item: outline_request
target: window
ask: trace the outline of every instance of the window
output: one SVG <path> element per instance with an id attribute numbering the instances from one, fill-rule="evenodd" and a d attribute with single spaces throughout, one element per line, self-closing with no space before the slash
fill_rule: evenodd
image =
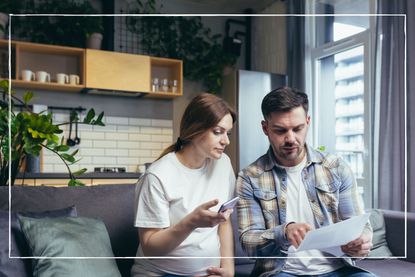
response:
<path id="1" fill-rule="evenodd" d="M 370 9 L 374 7 L 373 1 L 351 0 L 338 1 L 314 0 L 309 2 L 309 13 L 320 14 L 308 17 L 306 21 L 310 36 L 305 39 L 310 51 L 306 53 L 306 90 L 311 93 L 312 103 L 311 110 L 314 120 L 312 133 L 313 145 L 326 147 L 327 151 L 337 154 L 347 161 L 354 173 L 358 183 L 360 193 L 367 209 L 373 206 L 372 167 L 372 131 L 371 116 L 372 86 L 371 81 L 373 55 L 372 44 L 372 32 L 375 18 L 369 15 L 354 15 L 350 9 L 357 10 L 362 13 L 370 13 Z"/>

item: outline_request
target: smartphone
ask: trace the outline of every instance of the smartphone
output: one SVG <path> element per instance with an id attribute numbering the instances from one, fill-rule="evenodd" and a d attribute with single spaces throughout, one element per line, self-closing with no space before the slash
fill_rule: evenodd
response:
<path id="1" fill-rule="evenodd" d="M 218 213 L 224 212 L 224 211 L 228 209 L 232 209 L 236 204 L 239 199 L 239 197 L 236 197 L 222 204 L 218 211 Z"/>

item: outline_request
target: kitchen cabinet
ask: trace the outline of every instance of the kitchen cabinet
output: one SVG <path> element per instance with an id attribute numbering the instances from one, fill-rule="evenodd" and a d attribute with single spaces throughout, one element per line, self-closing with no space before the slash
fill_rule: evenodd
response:
<path id="1" fill-rule="evenodd" d="M 67 173 L 19 173 L 15 181 L 15 185 L 42 186 L 67 187 L 69 179 Z M 87 186 L 103 185 L 114 184 L 135 184 L 138 180 L 141 175 L 140 173 L 102 173 L 90 172 L 86 173 L 79 177 L 79 180 L 83 182 Z"/>
<path id="2" fill-rule="evenodd" d="M 153 87 L 147 96 L 147 97 L 158 98 L 164 98 L 173 96 L 181 96 L 183 93 L 183 77 L 182 61 L 173 59 L 151 57 L 151 81 L 153 81 L 156 77 L 160 83 L 163 79 L 167 79 L 170 83 L 168 88 L 166 92 L 161 90 L 161 86 L 158 91 L 153 91 Z M 172 86 L 172 82 L 176 79 L 177 83 L 176 91 L 173 91 Z"/>
<path id="3" fill-rule="evenodd" d="M 159 98 L 170 98 L 182 95 L 182 61 L 173 59 L 161 58 L 139 55 L 98 50 L 90 49 L 86 49 L 86 87 L 94 89 L 115 90 L 144 93 L 144 97 Z M 160 83 L 160 88 L 155 92 L 152 86 L 152 82 L 156 77 Z M 169 81 L 168 87 L 164 92 L 161 88 L 161 81 L 165 79 Z M 174 92 L 171 84 L 176 80 L 177 85 Z"/>
<path id="4" fill-rule="evenodd" d="M 35 179 L 16 179 L 14 185 L 22 185 L 35 186 Z"/>
<path id="5" fill-rule="evenodd" d="M 92 185 L 103 185 L 120 184 L 136 184 L 138 180 L 139 179 L 92 179 Z"/>
<path id="6" fill-rule="evenodd" d="M 60 187 L 64 187 L 68 186 L 69 179 L 34 179 L 34 185 L 37 186 L 47 186 Z M 79 179 L 87 186 L 91 186 L 92 184 L 92 180 L 90 179 Z"/>
<path id="7" fill-rule="evenodd" d="M 148 56 L 130 54 L 90 49 L 86 49 L 86 87 L 88 88 L 110 90 L 117 90 L 131 92 L 150 92 L 150 57 Z"/>
<path id="8" fill-rule="evenodd" d="M 40 44 L 27 42 L 11 41 L 11 72 L 12 88 L 53 90 L 58 91 L 69 91 L 78 92 L 88 89 L 108 91 L 119 91 L 138 94 L 148 98 L 173 98 L 183 95 L 183 66 L 181 60 L 153 57 L 148 56 L 99 50 Z M 9 45 L 7 40 L 0 40 L 0 78 L 8 78 L 8 49 Z M 22 80 L 22 70 L 31 70 L 32 72 L 45 71 L 50 74 L 50 82 L 26 81 Z M 79 75 L 79 84 L 58 84 L 55 76 L 59 73 Z M 165 79 L 169 80 L 168 89 L 152 90 L 152 81 L 155 77 L 161 81 Z M 171 85 L 175 79 L 175 86 Z"/>
<path id="9" fill-rule="evenodd" d="M 15 184 L 16 185 L 39 186 L 67 187 L 68 185 L 69 179 L 16 179 Z M 137 183 L 138 179 L 92 179 L 89 178 L 85 179 L 78 179 L 81 181 L 87 186 L 103 185 L 118 184 L 133 184 Z"/>

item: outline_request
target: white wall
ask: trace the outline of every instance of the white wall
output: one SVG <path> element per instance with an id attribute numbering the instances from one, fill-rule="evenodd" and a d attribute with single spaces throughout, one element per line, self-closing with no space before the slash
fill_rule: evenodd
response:
<path id="1" fill-rule="evenodd" d="M 172 143 L 172 120 L 148 119 L 144 118 L 124 117 L 105 116 L 104 119 L 105 126 L 78 125 L 78 131 L 81 142 L 79 145 L 72 147 L 73 150 L 80 148 L 77 157 L 82 159 L 71 167 L 74 171 L 84 167 L 93 172 L 94 167 L 125 167 L 128 172 L 137 172 L 137 165 L 154 161 L 161 153 L 161 151 Z M 43 168 L 42 172 L 66 172 L 66 168 L 64 164 L 57 155 L 47 149 L 43 153 Z M 69 114 L 53 114 L 53 122 L 57 124 L 69 121 Z M 69 125 L 62 125 L 64 131 L 63 136 L 68 139 Z M 75 127 L 73 124 L 71 138 L 75 138 Z"/>

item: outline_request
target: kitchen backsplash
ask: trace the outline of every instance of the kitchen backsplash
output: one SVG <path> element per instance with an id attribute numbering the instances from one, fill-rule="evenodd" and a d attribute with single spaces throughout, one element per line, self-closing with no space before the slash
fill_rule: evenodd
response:
<path id="1" fill-rule="evenodd" d="M 82 168 L 87 168 L 88 172 L 94 171 L 94 167 L 125 167 L 128 172 L 136 172 L 140 164 L 148 163 L 153 161 L 161 154 L 162 150 L 171 144 L 173 135 L 172 120 L 165 120 L 123 117 L 118 117 L 104 116 L 105 127 L 100 126 L 78 125 L 78 136 L 80 139 L 80 144 L 71 148 L 74 150 L 80 148 L 77 156 L 80 161 L 70 167 L 73 171 Z M 44 150 L 42 172 L 51 173 L 55 173 L 68 172 L 64 164 L 57 155 L 48 150 Z M 57 124 L 69 121 L 69 114 L 61 114 L 55 113 L 53 116 L 53 122 Z M 68 138 L 69 132 L 69 125 L 62 125 L 64 139 Z M 75 126 L 73 124 L 71 138 L 75 138 Z"/>

